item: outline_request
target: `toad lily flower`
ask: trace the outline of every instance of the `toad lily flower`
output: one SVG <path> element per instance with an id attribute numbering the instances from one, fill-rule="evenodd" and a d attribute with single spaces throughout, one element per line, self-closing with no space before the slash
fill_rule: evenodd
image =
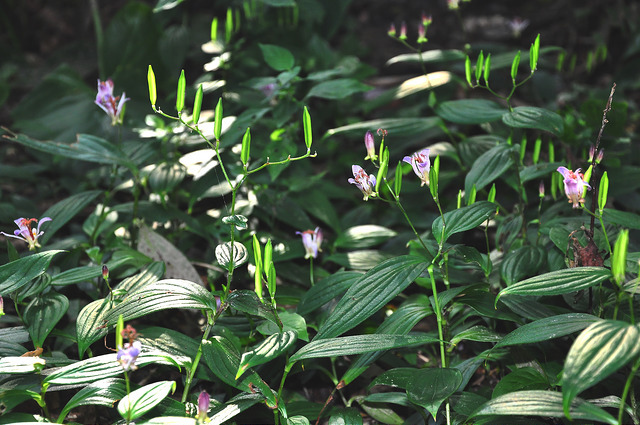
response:
<path id="1" fill-rule="evenodd" d="M 110 79 L 105 82 L 98 80 L 98 91 L 95 102 L 98 106 L 108 114 L 112 121 L 112 125 L 122 124 L 123 119 L 122 115 L 124 103 L 131 99 L 125 97 L 124 91 L 121 96 L 113 97 L 114 83 Z"/>
<path id="2" fill-rule="evenodd" d="M 560 167 L 556 170 L 564 176 L 564 183 L 565 193 L 569 201 L 573 206 L 573 208 L 579 208 L 584 202 L 583 195 L 585 186 L 591 190 L 591 186 L 583 180 L 583 174 L 579 172 L 582 170 L 578 168 L 575 172 L 570 170 L 563 166 Z"/>
<path id="3" fill-rule="evenodd" d="M 123 347 L 119 348 L 117 355 L 117 360 L 125 371 L 132 371 L 137 369 L 135 362 L 141 351 L 142 347 L 140 341 L 135 341 L 131 343 L 125 343 Z"/>
<path id="4" fill-rule="evenodd" d="M 360 189 L 364 196 L 363 200 L 367 201 L 369 197 L 376 197 L 375 189 L 376 183 L 376 179 L 373 174 L 367 175 L 363 168 L 358 165 L 352 165 L 352 171 L 354 178 L 349 178 L 348 181 L 350 184 L 354 184 Z"/>
<path id="5" fill-rule="evenodd" d="M 405 156 L 403 159 L 404 162 L 411 164 L 414 171 L 416 175 L 420 178 L 421 182 L 421 186 L 425 185 L 429 185 L 429 180 L 430 162 L 429 155 L 430 149 L 424 149 L 420 151 L 415 153 L 411 156 Z"/>
<path id="6" fill-rule="evenodd" d="M 302 242 L 306 252 L 305 259 L 312 258 L 317 258 L 318 252 L 321 251 L 320 247 L 323 239 L 323 235 L 322 230 L 317 226 L 314 231 L 308 230 L 301 232 L 297 232 L 295 233 L 302 236 Z"/>
<path id="7" fill-rule="evenodd" d="M 29 219 L 23 218 L 19 218 L 13 221 L 18 227 L 19 229 L 14 231 L 13 235 L 2 232 L 0 234 L 25 241 L 29 246 L 29 250 L 34 250 L 41 247 L 38 241 L 38 239 L 44 232 L 40 230 L 42 224 L 53 219 L 48 217 L 44 217 L 39 220 L 33 218 Z M 31 228 L 31 223 L 38 223 L 37 228 Z"/>

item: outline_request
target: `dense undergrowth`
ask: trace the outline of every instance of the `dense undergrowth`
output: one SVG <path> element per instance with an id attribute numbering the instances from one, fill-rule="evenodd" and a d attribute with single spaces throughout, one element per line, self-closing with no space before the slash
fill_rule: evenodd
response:
<path id="1" fill-rule="evenodd" d="M 256 0 L 215 4 L 161 0 L 156 4 L 124 3 L 106 19 L 96 1 L 87 3 L 96 37 L 58 48 L 55 68 L 25 88 L 26 45 L 20 46 L 20 18 L 8 26 L 7 61 L 0 69 L 0 100 L 10 117 L 0 145 L 0 217 L 6 248 L 0 254 L 0 423 L 102 423 L 451 424 L 640 423 L 636 376 L 640 363 L 638 290 L 640 209 L 635 65 L 640 57 L 637 5 L 621 3 L 608 9 L 590 35 L 594 43 L 563 45 L 563 29 L 549 22 L 544 1 L 533 2 L 532 16 L 505 16 L 506 7 L 451 1 L 421 15 L 412 3 L 363 10 L 361 2 L 302 0 Z M 376 22 L 385 21 L 359 32 L 358 21 Z M 575 10 L 594 19 L 590 3 Z"/>

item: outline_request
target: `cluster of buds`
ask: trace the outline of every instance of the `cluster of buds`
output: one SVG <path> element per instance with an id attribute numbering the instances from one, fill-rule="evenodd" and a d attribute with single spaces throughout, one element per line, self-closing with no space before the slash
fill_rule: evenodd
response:
<path id="1" fill-rule="evenodd" d="M 432 22 L 432 18 L 430 15 L 426 15 L 423 11 L 421 18 L 421 22 L 418 26 L 418 34 L 417 43 L 420 44 L 427 42 L 426 34 L 428 27 Z M 407 26 L 405 22 L 401 23 L 399 34 L 397 33 L 396 28 L 394 23 L 391 24 L 387 32 L 390 37 L 395 38 L 397 35 L 398 40 L 404 41 L 407 40 Z"/>
<path id="2" fill-rule="evenodd" d="M 132 371 L 137 369 L 135 362 L 141 351 L 142 346 L 140 342 L 136 340 L 138 335 L 135 329 L 131 325 L 127 325 L 121 332 L 122 337 L 130 341 L 123 346 L 118 348 L 117 356 L 117 360 L 125 371 Z"/>
<path id="3" fill-rule="evenodd" d="M 41 247 L 38 238 L 43 235 L 44 232 L 40 230 L 43 223 L 53 220 L 48 217 L 44 217 L 39 220 L 35 218 L 31 218 L 29 219 L 20 217 L 13 222 L 19 227 L 14 232 L 13 236 L 4 232 L 0 232 L 2 235 L 22 240 L 28 244 L 30 250 L 34 250 Z M 37 224 L 37 228 L 32 228 L 31 223 Z"/>

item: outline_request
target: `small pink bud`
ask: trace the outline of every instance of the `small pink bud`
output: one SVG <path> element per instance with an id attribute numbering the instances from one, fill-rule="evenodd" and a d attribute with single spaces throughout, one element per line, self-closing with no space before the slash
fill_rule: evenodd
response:
<path id="1" fill-rule="evenodd" d="M 367 152 L 367 155 L 364 160 L 371 159 L 372 161 L 377 159 L 377 156 L 375 148 L 375 142 L 374 137 L 371 131 L 367 131 L 365 135 L 365 137 L 364 141 Z"/>
<path id="2" fill-rule="evenodd" d="M 3 308 L 3 299 L 1 295 L 0 298 L 0 317 L 4 315 L 5 314 Z"/>
<path id="3" fill-rule="evenodd" d="M 539 186 L 539 196 L 540 198 L 544 198 L 545 194 L 545 186 L 543 181 L 540 181 Z"/>
<path id="4" fill-rule="evenodd" d="M 402 40 L 406 40 L 407 38 L 407 27 L 405 22 L 402 22 L 400 32 L 399 39 Z"/>
<path id="5" fill-rule="evenodd" d="M 391 24 L 388 31 L 388 35 L 391 37 L 395 37 L 396 35 L 396 29 L 395 24 L 391 23 Z"/>
<path id="6" fill-rule="evenodd" d="M 604 150 L 602 149 L 601 148 L 598 152 L 596 159 L 596 163 L 598 164 L 602 161 L 604 154 Z"/>
<path id="7" fill-rule="evenodd" d="M 103 265 L 102 268 L 102 276 L 104 280 L 108 280 L 109 278 L 109 270 L 107 265 Z"/>
<path id="8" fill-rule="evenodd" d="M 588 161 L 590 163 L 592 162 L 595 154 L 595 146 L 593 145 L 591 145 L 589 150 L 589 154 Z"/>
<path id="9" fill-rule="evenodd" d="M 202 391 L 198 398 L 198 410 L 197 419 L 202 422 L 207 418 L 207 414 L 210 406 L 210 396 L 206 391 Z"/>
<path id="10" fill-rule="evenodd" d="M 425 43 L 428 41 L 426 37 L 426 31 L 425 26 L 421 25 L 419 25 L 418 28 L 418 36 L 417 43 Z"/>
<path id="11" fill-rule="evenodd" d="M 426 15 L 423 11 L 421 17 L 422 25 L 425 26 L 425 27 L 432 23 L 432 16 L 430 15 Z"/>

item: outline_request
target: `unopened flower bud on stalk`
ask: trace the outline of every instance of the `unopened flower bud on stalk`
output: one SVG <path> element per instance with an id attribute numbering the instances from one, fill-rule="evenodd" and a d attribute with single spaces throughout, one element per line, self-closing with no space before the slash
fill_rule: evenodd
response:
<path id="1" fill-rule="evenodd" d="M 422 25 L 426 27 L 432 23 L 432 17 L 431 15 L 427 15 L 423 12 L 422 11 L 421 19 Z"/>
<path id="2" fill-rule="evenodd" d="M 365 160 L 370 159 L 373 161 L 378 159 L 375 148 L 375 142 L 374 137 L 371 131 L 367 131 L 365 135 L 364 141 L 367 152 L 367 157 L 366 155 Z"/>
<path id="3" fill-rule="evenodd" d="M 595 155 L 595 146 L 593 145 L 591 145 L 589 150 L 589 154 L 588 161 L 590 163 L 592 162 Z"/>
<path id="4" fill-rule="evenodd" d="M 388 35 L 391 37 L 395 37 L 396 35 L 396 28 L 394 23 L 391 23 L 389 28 L 388 31 Z"/>
<path id="5" fill-rule="evenodd" d="M 539 186 L 539 196 L 540 198 L 544 198 L 545 194 L 545 186 L 543 181 L 540 181 Z"/>
<path id="6" fill-rule="evenodd" d="M 600 149 L 597 154 L 596 159 L 596 163 L 599 164 L 603 159 L 604 154 L 604 150 L 602 149 Z"/>
<path id="7" fill-rule="evenodd" d="M 0 298 L 0 317 L 4 315 L 5 314 L 3 308 L 3 299 L 1 295 Z"/>
<path id="8" fill-rule="evenodd" d="M 109 278 L 109 270 L 107 265 L 103 265 L 102 268 L 102 276 L 104 280 L 108 280 Z"/>
<path id="9" fill-rule="evenodd" d="M 208 419 L 207 415 L 210 405 L 210 396 L 206 391 L 202 391 L 199 395 L 198 400 L 198 407 L 197 419 L 199 423 L 203 423 L 209 420 Z"/>
<path id="10" fill-rule="evenodd" d="M 400 34 L 398 38 L 401 40 L 406 40 L 407 38 L 407 27 L 405 22 L 402 22 L 400 30 Z"/>
<path id="11" fill-rule="evenodd" d="M 426 27 L 422 25 L 419 25 L 418 28 L 418 36 L 417 43 L 422 44 L 420 43 L 425 43 L 429 40 L 426 37 Z"/>

